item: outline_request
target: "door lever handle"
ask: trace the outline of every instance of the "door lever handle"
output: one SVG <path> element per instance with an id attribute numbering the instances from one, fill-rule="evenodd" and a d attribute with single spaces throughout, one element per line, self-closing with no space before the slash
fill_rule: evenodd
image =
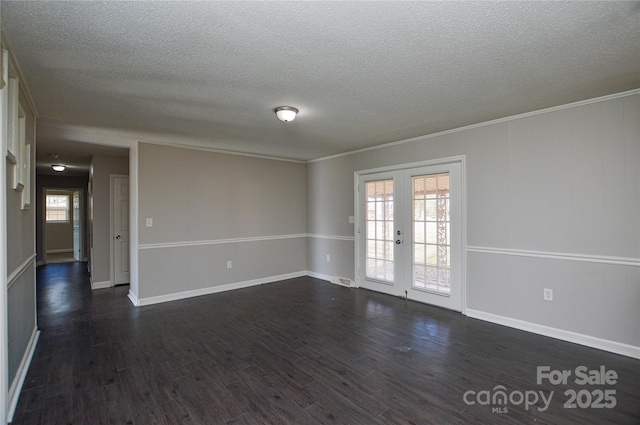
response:
<path id="1" fill-rule="evenodd" d="M 121 237 L 122 236 L 118 235 L 117 234 L 116 239 L 120 239 Z"/>
<path id="2" fill-rule="evenodd" d="M 398 239 L 394 242 L 397 244 L 401 244 L 403 242 L 399 239 Z"/>

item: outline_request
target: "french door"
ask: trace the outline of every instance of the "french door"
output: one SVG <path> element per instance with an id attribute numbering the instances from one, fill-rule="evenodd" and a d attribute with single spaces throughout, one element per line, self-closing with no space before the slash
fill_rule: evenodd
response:
<path id="1" fill-rule="evenodd" d="M 358 206 L 357 237 L 357 277 L 359 286 L 366 288 L 431 304 L 458 311 L 462 311 L 462 242 L 463 238 L 462 189 L 461 162 L 448 163 L 388 171 L 359 174 L 357 186 Z"/>

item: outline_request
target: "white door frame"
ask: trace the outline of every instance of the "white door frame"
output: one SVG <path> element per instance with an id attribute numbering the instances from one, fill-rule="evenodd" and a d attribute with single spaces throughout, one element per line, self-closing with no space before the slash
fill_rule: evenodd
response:
<path id="1" fill-rule="evenodd" d="M 42 232 L 42 237 L 41 247 L 37 247 L 36 248 L 36 253 L 42 246 L 43 250 L 43 256 L 42 260 L 38 265 L 47 264 L 47 231 L 46 208 L 46 197 L 48 191 L 53 191 L 70 192 L 70 200 L 72 203 L 72 193 L 78 191 L 80 192 L 81 211 L 80 230 L 84 232 L 84 225 L 86 221 L 86 209 L 84 208 L 85 198 L 85 189 L 81 188 L 67 187 L 52 187 L 48 186 L 42 188 L 41 198 L 42 212 L 41 222 Z M 87 261 L 87 256 L 85 250 L 85 245 L 88 245 L 86 235 L 81 235 L 81 243 L 82 257 L 79 261 Z M 73 209 L 72 204 L 71 204 L 69 209 Z"/>
<path id="2" fill-rule="evenodd" d="M 84 189 L 73 189 L 72 192 L 72 196 L 77 192 L 79 193 L 79 206 L 78 210 L 79 214 L 78 224 L 79 242 L 79 257 L 77 261 L 82 262 L 86 260 L 85 245 L 86 238 L 85 235 L 85 229 L 84 220 L 86 215 L 84 206 L 85 202 L 85 196 Z M 73 219 L 75 222 L 76 218 L 75 209 L 73 206 L 73 197 L 72 199 Z M 76 254 L 75 237 L 75 223 L 74 226 L 74 259 Z"/>
<path id="3" fill-rule="evenodd" d="M 115 286 L 116 282 L 116 274 L 115 269 L 116 265 L 115 260 L 114 229 L 115 228 L 114 215 L 115 202 L 114 183 L 115 178 L 125 178 L 130 181 L 130 175 L 114 174 L 110 174 L 110 204 L 109 208 L 110 218 L 110 286 Z M 131 224 L 131 213 L 128 218 Z M 131 262 L 131 252 L 130 255 L 130 267 L 132 267 Z M 131 196 L 131 192 L 129 189 L 129 196 Z M 129 226 L 130 232 L 131 234 L 131 226 Z"/>
<path id="4" fill-rule="evenodd" d="M 364 231 L 365 225 L 362 221 L 362 213 L 359 200 L 358 191 L 359 182 L 361 177 L 371 174 L 379 174 L 387 172 L 402 171 L 416 168 L 427 167 L 456 163 L 460 163 L 461 185 L 461 215 L 460 219 L 461 225 L 461 233 L 460 237 L 461 249 L 461 274 L 460 278 L 461 292 L 461 313 L 466 315 L 466 302 L 467 298 L 466 271 L 466 188 L 465 155 L 456 156 L 431 160 L 396 165 L 358 171 L 354 172 L 354 208 L 356 220 L 355 229 L 356 234 L 354 274 L 356 278 L 356 286 L 360 283 L 363 278 L 361 275 L 364 271 L 359 270 L 360 260 L 362 254 L 363 247 L 361 247 L 359 231 Z"/>
<path id="5" fill-rule="evenodd" d="M 9 395 L 9 382 L 8 337 L 8 324 L 6 319 L 8 314 L 7 295 L 8 295 L 7 284 L 7 250 L 6 246 L 7 234 L 7 215 L 6 208 L 4 205 L 0 210 L 0 245 L 0 289 L 0 314 L 3 318 L 0 322 L 0 422 L 4 423 L 8 422 L 7 413 L 9 409 L 8 403 Z M 7 109 L 8 89 L 6 85 L 0 91 L 0 153 L 5 157 L 7 146 L 7 120 L 8 116 Z M 4 47 L 4 42 L 0 42 L 0 55 L 2 55 L 2 65 L 0 68 L 0 79 L 8 83 L 8 63 L 9 53 Z M 3 158 L 0 162 L 0 188 L 3 198 L 3 200 L 7 193 L 6 164 L 6 160 Z"/>

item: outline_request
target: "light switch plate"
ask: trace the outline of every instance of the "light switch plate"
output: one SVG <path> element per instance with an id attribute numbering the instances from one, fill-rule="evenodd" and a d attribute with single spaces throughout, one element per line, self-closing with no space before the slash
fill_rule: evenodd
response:
<path id="1" fill-rule="evenodd" d="M 354 224 L 355 222 L 355 216 L 349 216 L 349 219 L 348 220 L 350 224 Z"/>
<path id="2" fill-rule="evenodd" d="M 146 227 L 153 227 L 153 218 L 146 218 Z"/>

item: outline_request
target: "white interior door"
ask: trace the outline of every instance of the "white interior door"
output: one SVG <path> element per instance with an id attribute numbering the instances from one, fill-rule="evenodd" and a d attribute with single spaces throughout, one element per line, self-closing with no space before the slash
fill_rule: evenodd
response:
<path id="1" fill-rule="evenodd" d="M 129 235 L 129 181 L 128 177 L 116 176 L 111 177 L 113 199 L 112 208 L 113 226 L 112 230 L 113 244 L 113 251 L 112 255 L 114 270 L 114 285 L 130 283 L 130 267 L 129 252 L 130 248 Z"/>
<path id="2" fill-rule="evenodd" d="M 82 199 L 80 191 L 74 191 L 72 196 L 73 200 L 72 199 L 73 212 L 72 210 L 73 218 L 73 245 L 74 259 L 77 261 L 82 261 L 83 257 L 82 246 Z"/>
<path id="3" fill-rule="evenodd" d="M 461 164 L 457 162 L 386 172 L 359 175 L 358 184 L 358 284 L 362 287 L 431 304 L 458 311 L 462 309 L 463 217 Z"/>

